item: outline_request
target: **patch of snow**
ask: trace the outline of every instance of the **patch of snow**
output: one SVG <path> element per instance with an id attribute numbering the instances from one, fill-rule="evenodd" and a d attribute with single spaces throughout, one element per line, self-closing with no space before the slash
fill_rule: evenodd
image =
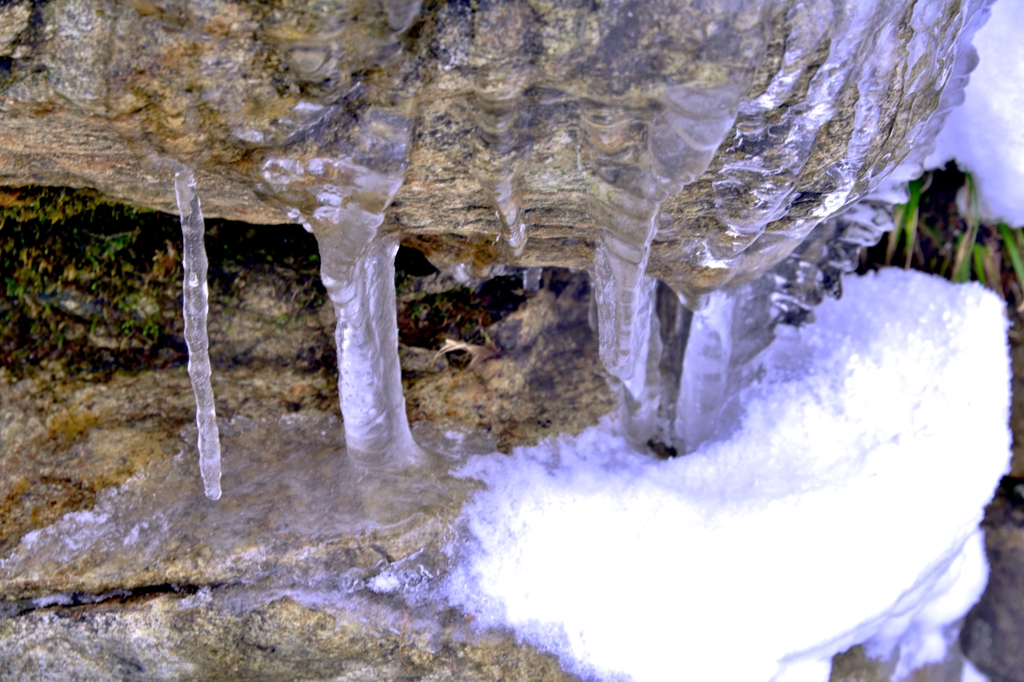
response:
<path id="1" fill-rule="evenodd" d="M 1018 38 L 1024 23 L 1024 0 L 1000 0 L 993 5 L 989 19 L 972 40 L 980 60 L 970 77 L 963 104 L 951 112 L 936 142 L 936 148 L 925 164 L 926 169 L 940 167 L 952 159 L 963 171 L 969 171 L 976 177 L 982 219 L 989 221 L 1002 220 L 1015 227 L 1024 227 L 1024 147 L 1024 128 L 1020 123 L 1020 112 L 1024 110 L 1024 42 Z"/>
<path id="2" fill-rule="evenodd" d="M 368 581 L 367 585 L 371 591 L 380 594 L 395 592 L 403 587 L 403 581 L 394 572 L 385 570 Z"/>
<path id="3" fill-rule="evenodd" d="M 961 682 L 989 682 L 989 678 L 983 674 L 967 659 L 965 659 L 961 678 Z"/>
<path id="4" fill-rule="evenodd" d="M 988 576 L 978 523 L 1009 460 L 1009 372 L 1002 301 L 979 285 L 956 285 L 919 273 L 890 270 L 846 281 L 843 301 L 827 301 L 816 311 L 818 322 L 765 350 L 763 378 L 738 396 L 743 420 L 728 439 L 707 442 L 691 455 L 662 462 L 634 451 L 610 419 L 573 437 L 563 435 L 506 455 L 473 457 L 460 473 L 488 484 L 463 509 L 464 537 L 451 551 L 458 561 L 445 589 L 449 600 L 472 613 L 478 626 L 510 626 L 521 638 L 556 654 L 569 669 L 596 679 L 765 681 L 828 680 L 830 657 L 860 642 L 880 657 L 899 650 L 901 672 L 945 656 L 950 627 L 980 595 Z"/>

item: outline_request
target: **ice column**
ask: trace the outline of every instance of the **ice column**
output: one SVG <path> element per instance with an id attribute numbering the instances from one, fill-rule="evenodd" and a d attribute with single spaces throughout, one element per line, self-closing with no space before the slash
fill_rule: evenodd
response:
<path id="1" fill-rule="evenodd" d="M 365 215 L 337 223 L 314 219 L 312 226 L 320 248 L 322 280 L 332 302 L 337 319 L 335 334 L 339 371 L 339 390 L 348 452 L 353 459 L 364 466 L 377 466 L 392 462 L 411 462 L 418 458 L 420 450 L 413 440 L 407 421 L 398 356 L 398 339 L 394 282 L 394 260 L 398 247 L 398 239 L 391 236 L 376 237 L 375 232 L 384 216 Z"/>
<path id="2" fill-rule="evenodd" d="M 338 385 L 348 453 L 353 460 L 366 467 L 415 462 L 421 454 L 411 435 L 406 416 L 398 352 L 398 340 L 394 278 L 394 259 L 398 246 L 397 236 L 377 233 L 384 220 L 384 212 L 403 183 L 407 133 L 405 119 L 382 114 L 366 126 L 367 148 L 375 149 L 382 158 L 372 159 L 374 168 L 338 151 L 336 155 L 314 157 L 301 162 L 286 158 L 269 160 L 264 163 L 263 176 L 277 191 L 282 200 L 291 200 L 290 215 L 309 229 L 317 239 L 321 262 L 321 277 L 336 314 L 335 336 L 339 371 Z"/>
<path id="3" fill-rule="evenodd" d="M 198 444 L 200 468 L 207 498 L 217 500 L 221 495 L 220 444 L 215 410 L 214 397 L 210 380 L 211 370 L 208 349 L 207 323 L 208 305 L 208 291 L 207 278 L 208 262 L 204 242 L 205 227 L 193 172 L 189 169 L 180 169 L 175 172 L 175 190 L 183 234 L 183 306 L 185 338 L 189 353 L 188 372 L 196 401 L 196 418 L 198 429 Z"/>
<path id="4" fill-rule="evenodd" d="M 660 335 L 650 327 L 655 303 L 655 282 L 645 274 L 660 208 L 666 198 L 702 174 L 733 123 L 743 89 L 740 83 L 711 86 L 674 86 L 666 89 L 660 102 L 652 103 L 646 118 L 621 106 L 609 106 L 591 101 L 584 105 L 583 123 L 590 149 L 594 178 L 590 190 L 591 207 L 603 229 L 594 256 L 594 292 L 598 309 L 600 356 L 608 372 L 620 381 L 629 395 L 625 400 L 625 429 L 636 441 L 647 442 L 655 422 L 646 415 L 656 414 L 661 381 L 647 375 L 651 341 Z M 653 399 L 654 405 L 630 408 L 630 400 L 640 404 Z M 655 356 L 660 357 L 660 341 Z"/>

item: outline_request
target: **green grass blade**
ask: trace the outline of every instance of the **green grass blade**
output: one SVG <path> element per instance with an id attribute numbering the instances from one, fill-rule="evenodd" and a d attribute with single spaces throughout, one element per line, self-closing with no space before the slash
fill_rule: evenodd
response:
<path id="1" fill-rule="evenodd" d="M 975 244 L 973 248 L 973 262 L 976 279 L 984 286 L 988 287 L 987 277 L 986 277 L 984 268 L 983 247 L 979 244 Z"/>
<path id="2" fill-rule="evenodd" d="M 921 191 L 924 184 L 924 178 L 909 182 L 910 199 L 903 212 L 904 231 L 906 235 L 906 255 L 904 269 L 909 269 L 911 265 L 917 237 L 917 231 L 919 219 L 919 210 Z"/>
<path id="3" fill-rule="evenodd" d="M 906 209 L 906 205 L 902 204 L 894 207 L 894 222 L 893 227 L 889 234 L 887 242 L 884 263 L 886 267 L 890 266 L 895 255 L 903 228 L 903 218 Z"/>
<path id="4" fill-rule="evenodd" d="M 973 251 L 973 247 L 975 239 L 969 230 L 960 235 L 957 241 L 951 279 L 955 283 L 961 283 L 969 281 L 971 261 L 969 254 Z"/>
<path id="5" fill-rule="evenodd" d="M 1004 251 L 1008 256 L 1019 285 L 1024 289 L 1024 259 L 1022 259 L 1018 241 L 1020 230 L 1012 231 L 1006 223 L 999 222 L 998 229 L 1003 239 Z"/>
<path id="6" fill-rule="evenodd" d="M 964 218 L 968 228 L 957 241 L 952 272 L 952 282 L 961 283 L 968 281 L 970 277 L 971 262 L 978 231 L 977 194 L 973 178 L 969 172 L 965 176 L 968 191 L 967 214 Z"/>

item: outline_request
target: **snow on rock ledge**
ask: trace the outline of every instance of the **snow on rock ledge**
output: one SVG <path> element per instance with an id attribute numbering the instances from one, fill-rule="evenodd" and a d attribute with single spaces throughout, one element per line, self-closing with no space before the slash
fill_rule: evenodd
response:
<path id="1" fill-rule="evenodd" d="M 488 484 L 464 509 L 471 539 L 454 550 L 463 563 L 449 583 L 449 599 L 475 613 L 479 625 L 507 624 L 526 640 L 558 654 L 566 667 L 598 679 L 828 680 L 830 656 L 863 641 L 872 653 L 884 657 L 899 647 L 898 675 L 945 656 L 950 628 L 978 598 L 988 577 L 978 522 L 1008 462 L 1008 363 L 1002 302 L 977 285 L 958 286 L 921 274 L 890 270 L 850 281 L 842 302 L 827 301 L 818 309 L 819 322 L 765 352 L 763 378 L 740 395 L 741 423 L 730 437 L 707 443 L 691 456 L 660 462 L 629 451 L 625 441 L 606 425 L 517 450 L 513 457 L 475 457 L 461 472 Z"/>

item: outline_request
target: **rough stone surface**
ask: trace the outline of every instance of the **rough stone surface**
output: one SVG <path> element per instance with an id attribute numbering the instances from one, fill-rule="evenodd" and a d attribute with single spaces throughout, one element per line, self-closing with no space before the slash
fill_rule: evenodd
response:
<path id="1" fill-rule="evenodd" d="M 969 614 L 961 639 L 965 653 L 974 661 L 979 670 L 989 676 L 992 682 L 1021 682 L 1024 678 L 1024 561 L 1024 478 L 1006 477 L 999 489 L 996 497 L 987 509 L 983 525 L 986 535 L 986 551 L 991 570 L 988 585 L 980 601 Z"/>
<path id="2" fill-rule="evenodd" d="M 436 455 L 431 466 L 384 477 L 354 472 L 347 463 L 331 371 L 301 371 L 294 348 L 329 342 L 330 312 L 282 321 L 278 309 L 289 292 L 275 290 L 276 278 L 253 276 L 236 299 L 216 301 L 213 350 L 222 366 L 213 374 L 224 447 L 224 496 L 218 503 L 206 500 L 196 472 L 194 405 L 185 368 L 98 379 L 66 376 L 56 363 L 16 383 L 5 374 L 0 393 L 0 498 L 3 502 L 0 551 L 0 677 L 7 679 L 335 679 L 390 680 L 399 678 L 569 680 L 552 657 L 517 644 L 509 632 L 477 632 L 467 618 L 429 597 L 430 584 L 450 561 L 442 548 L 465 495 L 476 484 L 446 475 L 455 461 Z M 432 420 L 416 424 L 417 440 L 456 457 L 536 441 L 552 432 L 576 431 L 597 421 L 612 405 L 603 377 L 596 373 L 596 342 L 586 322 L 586 276 L 549 272 L 547 286 L 488 331 L 495 340 L 493 355 L 463 370 L 442 361 L 408 366 L 406 386 L 412 413 Z M 389 594 L 389 579 L 423 588 L 422 599 Z M 436 349 L 406 349 L 405 357 L 436 356 Z M 554 382 L 535 379 L 557 370 L 565 378 Z M 433 290 L 454 286 L 431 276 Z M 457 401 L 446 400 L 453 388 L 466 394 Z"/>
<path id="3" fill-rule="evenodd" d="M 1012 372 L 1013 374 L 1011 396 L 1011 420 L 1010 425 L 1013 437 L 1011 470 L 1010 475 L 1019 478 L 1024 478 L 1024 326 L 1018 325 L 1010 331 Z"/>
<path id="4" fill-rule="evenodd" d="M 315 158 L 340 158 L 361 166 L 405 165 L 405 179 L 384 224 L 443 264 L 466 262 L 482 273 L 496 260 L 502 193 L 492 188 L 507 185 L 525 217 L 530 241 L 521 263 L 586 269 L 603 220 L 594 213 L 593 197 L 615 188 L 661 209 L 648 271 L 680 290 L 697 293 L 752 278 L 784 258 L 822 217 L 868 193 L 925 135 L 955 61 L 969 58 L 956 36 L 983 2 L 880 3 L 855 22 L 854 3 L 776 1 L 728 6 L 679 2 L 442 2 L 342 0 L 331 2 L 224 0 L 51 0 L 45 3 L 7 2 L 0 9 L 0 184 L 89 186 L 131 203 L 173 212 L 172 170 L 179 162 L 194 167 L 206 214 L 260 223 L 293 222 L 284 209 L 320 200 L 280 189 L 268 181 L 268 163 L 310 168 Z M 672 124 L 701 141 L 704 121 L 737 118 L 703 173 L 689 184 L 650 160 L 664 150 Z M 727 225 L 736 214 L 763 226 L 750 233 Z M 688 92 L 680 109 L 669 100 Z"/>
<path id="5" fill-rule="evenodd" d="M 250 0 L 13 0 L 0 3 L 0 184 L 87 186 L 134 204 L 174 212 L 172 174 L 180 163 L 194 168 L 206 214 L 259 223 L 285 223 L 325 205 L 309 186 L 290 189 L 268 179 L 268 167 L 311 169 L 325 159 L 337 161 L 338 183 L 358 190 L 360 172 L 404 179 L 383 224 L 442 265 L 468 264 L 470 274 L 484 276 L 509 255 L 498 246 L 505 196 L 525 218 L 530 241 L 518 264 L 589 268 L 593 246 L 618 218 L 594 210 L 614 190 L 634 195 L 657 222 L 648 271 L 686 294 L 752 279 L 790 254 L 820 218 L 867 193 L 922 139 L 952 66 L 970 55 L 956 36 L 984 2 L 878 3 L 854 36 L 826 32 L 846 25 L 841 2 L 720 3 L 461 2 Z M 508 632 L 478 632 L 466 616 L 439 603 L 431 590 L 451 559 L 443 550 L 471 484 L 447 474 L 461 458 L 588 427 L 613 406 L 587 320 L 588 287 L 584 276 L 547 273 L 544 288 L 467 348 L 471 364 L 419 347 L 402 347 L 405 397 L 419 443 L 436 452 L 421 469 L 369 476 L 347 463 L 330 365 L 331 308 L 294 310 L 282 280 L 255 273 L 210 315 L 215 390 L 224 446 L 224 496 L 217 504 L 204 498 L 197 470 L 192 392 L 184 368 L 109 377 L 69 376 L 54 362 L 18 381 L 0 369 L 0 677 L 16 679 L 570 679 L 553 658 L 516 643 Z M 701 125 L 671 126 L 691 114 L 671 96 L 717 96 L 730 126 L 692 182 L 660 176 L 665 135 L 704 136 Z M 997 591 L 972 614 L 964 642 L 983 670 L 1015 670 L 998 643 L 1015 636 L 1015 602 Z M 834 661 L 834 682 L 887 681 L 891 667 L 854 649 Z M 956 680 L 959 653 L 917 676 L 917 682 Z M 835 255 L 813 238 L 793 258 L 817 266 Z M 725 226 L 738 215 L 767 218 L 753 237 Z M 1014 555 L 992 547 L 1016 547 L 1017 535 L 991 535 L 989 558 Z M 1018 589 L 1012 568 L 989 590 Z"/>

